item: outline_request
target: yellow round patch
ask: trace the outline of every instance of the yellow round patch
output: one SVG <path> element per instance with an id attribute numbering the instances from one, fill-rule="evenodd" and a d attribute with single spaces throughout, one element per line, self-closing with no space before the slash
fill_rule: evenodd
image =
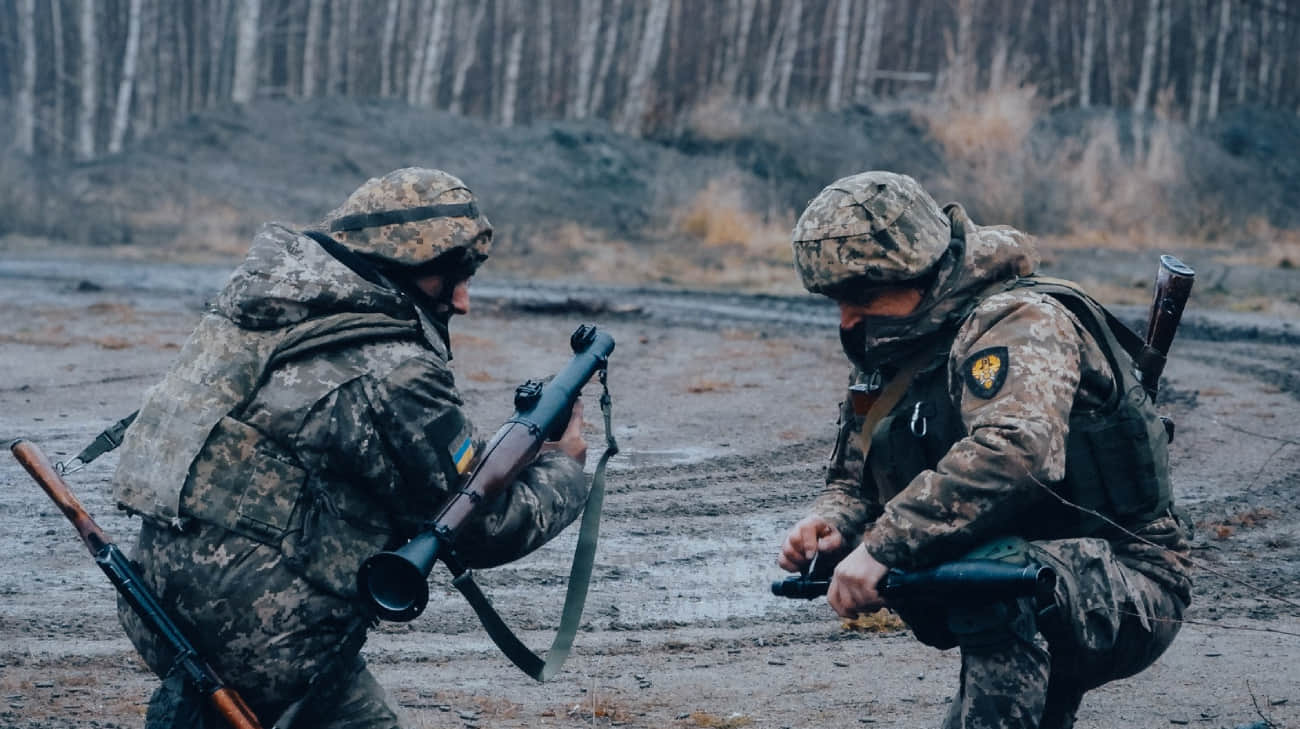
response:
<path id="1" fill-rule="evenodd" d="M 963 368 L 967 385 L 974 394 L 985 399 L 993 397 L 1001 387 L 1005 380 L 1008 367 L 1008 356 L 1006 347 L 995 347 L 982 350 L 970 356 Z"/>

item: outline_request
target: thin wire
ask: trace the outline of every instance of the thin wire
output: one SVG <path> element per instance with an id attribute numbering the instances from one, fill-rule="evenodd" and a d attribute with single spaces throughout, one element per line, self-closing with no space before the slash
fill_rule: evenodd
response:
<path id="1" fill-rule="evenodd" d="M 1213 575 L 1247 588 L 1296 608 L 1300 610 L 1300 603 L 1241 578 L 1217 570 L 1188 555 L 1182 554 L 1134 533 L 1103 514 L 1083 506 L 1073 503 L 1039 480 L 1031 476 L 1031 480 L 1050 494 L 1064 505 L 1100 519 L 1133 539 L 1168 553 L 1176 558 Z"/>
<path id="2" fill-rule="evenodd" d="M 1194 620 L 1183 618 L 1179 619 L 1146 615 L 1140 613 L 1122 610 L 1117 610 L 1115 614 L 1141 618 L 1154 622 L 1173 623 L 1217 628 L 1227 630 L 1234 630 L 1273 633 L 1300 638 L 1300 632 L 1287 631 L 1275 628 L 1252 626 L 1234 625 Z"/>

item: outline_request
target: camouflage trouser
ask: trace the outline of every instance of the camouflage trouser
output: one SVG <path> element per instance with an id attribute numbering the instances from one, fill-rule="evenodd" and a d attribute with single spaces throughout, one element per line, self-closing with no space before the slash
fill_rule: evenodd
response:
<path id="1" fill-rule="evenodd" d="M 356 607 L 348 601 L 320 591 L 297 576 L 276 549 L 202 523 L 183 533 L 144 523 L 133 558 L 141 574 L 173 620 L 226 683 L 236 689 L 268 728 L 276 717 L 305 692 L 309 680 L 337 663 L 335 652 L 356 625 Z M 324 719 L 307 718 L 309 706 L 297 726 L 380 729 L 400 726 L 382 691 L 355 652 L 351 650 L 328 691 L 319 692 L 333 705 L 320 711 Z M 151 702 L 148 727 L 201 726 L 185 718 L 206 710 L 206 700 L 187 694 L 178 676 L 166 680 Z M 118 614 L 128 637 L 155 673 L 168 676 L 173 656 L 121 599 Z M 213 728 L 226 726 L 214 717 Z"/>
<path id="2" fill-rule="evenodd" d="M 297 729 L 315 728 L 334 729 L 400 729 L 401 722 L 390 707 L 383 689 L 359 659 L 352 674 L 329 695 L 328 706 L 304 707 L 295 718 L 294 725 Z M 182 676 L 176 675 L 165 680 L 153 694 L 146 714 L 145 729 L 228 729 L 228 725 Z M 258 716 L 265 729 L 271 729 L 274 716 Z"/>
<path id="3" fill-rule="evenodd" d="M 1177 634 L 1185 604 L 1175 595 L 1140 572 L 1121 563 L 1103 539 L 1074 539 L 1030 543 L 1030 560 L 1055 568 L 1058 574 L 1057 597 L 1060 612 L 1056 619 L 1039 627 L 1042 631 L 1009 628 L 1000 640 L 962 641 L 961 682 L 943 726 L 947 729 L 1070 729 L 1084 693 L 1109 681 L 1131 676 L 1148 667 L 1165 651 Z"/>

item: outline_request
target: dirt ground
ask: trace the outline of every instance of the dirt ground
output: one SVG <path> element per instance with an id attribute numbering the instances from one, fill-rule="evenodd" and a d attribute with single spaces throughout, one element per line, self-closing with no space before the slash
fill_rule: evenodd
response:
<path id="1" fill-rule="evenodd" d="M 777 545 L 818 489 L 846 368 L 835 337 L 833 311 L 818 299 L 539 285 L 489 279 L 476 287 L 475 313 L 453 324 L 457 380 L 481 429 L 490 430 L 510 413 L 513 385 L 551 372 L 567 359 L 566 338 L 579 322 L 598 323 L 618 340 L 609 371 L 621 454 L 612 461 L 601 543 L 583 629 L 562 675 L 545 685 L 524 677 L 497 652 L 443 575 L 434 572 L 430 610 L 414 623 L 382 626 L 364 649 L 373 669 L 418 727 L 906 727 L 939 725 L 957 677 L 958 657 L 921 646 L 905 631 L 847 631 L 822 600 L 795 602 L 769 596 Z M 1300 331 L 1273 317 L 1200 311 L 1193 304 L 1166 373 L 1165 408 L 1179 423 L 1172 456 L 1178 497 L 1198 524 L 1196 601 L 1173 648 L 1146 672 L 1088 694 L 1079 716 L 1080 728 L 1300 726 L 1300 417 Z M 160 376 L 230 267 L 7 256 L 0 261 L 0 441 L 28 437 L 55 459 L 69 459 L 102 428 L 137 407 L 142 391 Z M 70 526 L 12 459 L 0 455 L 0 725 L 17 729 L 138 727 L 156 679 L 143 668 L 117 626 L 112 589 L 92 563 Z M 517 564 L 479 574 L 481 583 L 530 646 L 544 647 L 558 619 L 573 531 Z M 116 457 L 110 454 L 68 480 L 107 533 L 127 545 L 137 526 L 113 508 L 107 489 Z M 588 390 L 592 463 L 601 441 L 592 388 Z"/>

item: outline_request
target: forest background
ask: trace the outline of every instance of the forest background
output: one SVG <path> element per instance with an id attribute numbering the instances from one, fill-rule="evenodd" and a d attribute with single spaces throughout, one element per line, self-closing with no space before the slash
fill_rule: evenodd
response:
<path id="1" fill-rule="evenodd" d="M 1283 0 L 382 0 L 0 0 L 0 141 L 0 244 L 9 249 L 91 245 L 110 255 L 241 256 L 251 232 L 267 218 L 308 225 L 367 177 L 411 163 L 445 168 L 470 182 L 499 228 L 505 270 L 614 279 L 789 289 L 788 232 L 801 206 L 827 182 L 867 168 L 887 168 L 915 175 L 941 199 L 961 199 L 979 222 L 1013 224 L 1043 236 L 1047 249 L 1212 250 L 1214 255 L 1269 267 L 1300 263 L 1300 217 L 1293 202 L 1300 166 L 1300 2 Z"/>

